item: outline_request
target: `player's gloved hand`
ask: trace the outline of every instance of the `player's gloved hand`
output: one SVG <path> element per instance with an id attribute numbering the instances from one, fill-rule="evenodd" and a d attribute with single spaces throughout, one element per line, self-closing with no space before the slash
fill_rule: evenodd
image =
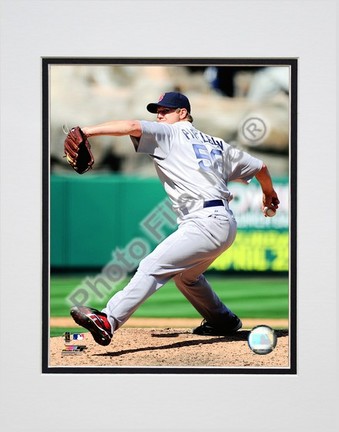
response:
<path id="1" fill-rule="evenodd" d="M 67 161 L 73 168 L 77 172 L 80 174 L 87 172 L 93 166 L 94 162 L 94 158 L 92 153 L 90 144 L 86 136 L 79 126 L 78 126 L 71 129 L 68 134 L 64 142 L 64 150 Z"/>

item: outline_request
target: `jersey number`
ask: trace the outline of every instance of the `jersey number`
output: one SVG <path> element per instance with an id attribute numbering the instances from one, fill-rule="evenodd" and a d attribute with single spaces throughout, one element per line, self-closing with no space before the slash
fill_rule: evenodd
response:
<path id="1" fill-rule="evenodd" d="M 210 152 L 205 145 L 201 144 L 192 144 L 195 154 L 196 158 L 200 160 L 198 163 L 200 168 L 206 171 L 212 171 L 216 169 L 222 174 L 222 151 L 218 149 L 212 149 Z"/>

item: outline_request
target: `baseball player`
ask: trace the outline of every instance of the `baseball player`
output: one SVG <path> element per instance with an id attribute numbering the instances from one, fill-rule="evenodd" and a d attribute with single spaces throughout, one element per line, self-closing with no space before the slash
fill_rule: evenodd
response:
<path id="1" fill-rule="evenodd" d="M 71 309 L 71 314 L 76 323 L 89 330 L 97 343 L 105 346 L 111 342 L 114 332 L 119 329 L 145 300 L 172 279 L 178 288 L 203 318 L 202 324 L 193 330 L 193 334 L 225 336 L 233 334 L 242 327 L 242 322 L 220 299 L 214 291 L 203 274 L 213 261 L 222 253 L 230 247 L 235 240 L 237 224 L 229 205 L 232 196 L 227 183 L 234 181 L 249 183 L 254 176 L 260 184 L 263 192 L 262 209 L 269 207 L 275 211 L 278 207 L 279 199 L 274 189 L 268 169 L 262 161 L 229 145 L 220 138 L 211 136 L 194 128 L 189 99 L 185 95 L 175 92 L 169 92 L 162 95 L 158 102 L 147 104 L 147 111 L 156 114 L 156 121 L 113 121 L 93 126 L 80 128 L 85 136 L 89 137 L 102 135 L 123 136 L 130 136 L 136 152 L 147 154 L 152 158 L 158 175 L 177 215 L 178 228 L 155 248 L 150 254 L 141 261 L 135 274 L 125 288 L 114 295 L 102 311 L 85 306 L 76 306 Z"/>

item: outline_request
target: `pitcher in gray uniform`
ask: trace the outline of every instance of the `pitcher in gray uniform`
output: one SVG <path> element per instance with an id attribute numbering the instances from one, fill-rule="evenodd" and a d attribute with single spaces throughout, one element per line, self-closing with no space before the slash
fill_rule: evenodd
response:
<path id="1" fill-rule="evenodd" d="M 103 135 L 122 136 L 129 135 L 137 153 L 147 154 L 152 158 L 158 175 L 177 215 L 178 228 L 155 248 L 150 254 L 141 261 L 135 274 L 125 288 L 114 295 L 101 312 L 88 306 L 76 306 L 71 309 L 71 315 L 76 322 L 90 331 L 96 342 L 101 345 L 109 345 L 114 334 L 146 299 L 172 279 L 178 288 L 203 318 L 202 324 L 193 330 L 194 334 L 226 336 L 234 333 L 242 327 L 242 322 L 218 297 L 203 274 L 213 261 L 233 244 L 236 235 L 237 225 L 229 204 L 233 196 L 228 188 L 229 181 L 248 183 L 255 177 L 261 186 L 263 194 L 262 203 L 263 216 L 265 207 L 278 208 L 279 200 L 273 186 L 271 177 L 267 167 L 262 161 L 226 143 L 223 139 L 206 134 L 194 128 L 190 102 L 185 95 L 175 92 L 169 92 L 160 96 L 158 102 L 147 104 L 147 110 L 157 115 L 156 122 L 134 120 L 120 121 L 113 121 L 93 126 L 80 128 L 87 137 Z"/>

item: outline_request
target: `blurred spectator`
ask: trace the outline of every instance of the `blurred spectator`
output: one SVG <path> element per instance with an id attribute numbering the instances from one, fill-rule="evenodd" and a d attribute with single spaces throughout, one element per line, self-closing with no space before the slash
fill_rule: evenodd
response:
<path id="1" fill-rule="evenodd" d="M 237 83 L 236 78 L 240 73 L 244 73 L 248 75 L 258 70 L 258 67 L 255 68 L 251 67 L 234 67 L 230 66 L 226 67 L 208 66 L 204 73 L 206 79 L 210 84 L 213 89 L 225 96 L 230 97 L 239 97 L 239 91 L 237 87 Z"/>

